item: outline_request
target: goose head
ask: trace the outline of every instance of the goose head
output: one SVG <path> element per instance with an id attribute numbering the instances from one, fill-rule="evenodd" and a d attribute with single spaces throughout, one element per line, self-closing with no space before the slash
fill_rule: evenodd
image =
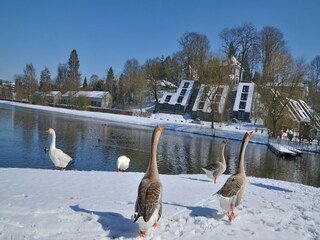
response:
<path id="1" fill-rule="evenodd" d="M 49 128 L 45 131 L 49 134 L 54 134 L 55 133 L 54 129 L 50 128 Z"/>

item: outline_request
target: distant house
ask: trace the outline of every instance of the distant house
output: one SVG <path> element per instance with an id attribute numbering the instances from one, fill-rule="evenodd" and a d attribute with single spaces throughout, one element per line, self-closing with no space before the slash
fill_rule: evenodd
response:
<path id="1" fill-rule="evenodd" d="M 238 86 L 236 96 L 233 107 L 233 117 L 239 120 L 246 121 L 250 121 L 253 104 L 254 92 L 254 87 L 255 87 L 254 83 L 239 83 Z"/>
<path id="2" fill-rule="evenodd" d="M 88 101 L 88 105 L 93 107 L 110 108 L 112 104 L 112 100 L 111 95 L 109 92 L 99 91 L 80 91 L 76 92 L 72 91 L 68 91 L 62 95 L 61 103 L 64 104 L 70 104 L 71 101 L 72 103 L 72 99 L 75 99 L 81 97 L 86 97 Z"/>
<path id="3" fill-rule="evenodd" d="M 188 106 L 191 95 L 193 90 L 194 84 L 194 80 L 182 80 L 176 92 L 168 92 L 164 93 L 162 97 L 159 101 L 159 110 L 162 112 L 184 114 Z"/>
<path id="4" fill-rule="evenodd" d="M 211 121 L 211 116 L 212 108 L 211 104 L 213 104 L 213 109 L 215 116 L 216 120 L 217 119 L 222 115 L 224 111 L 229 90 L 229 86 L 225 85 L 223 85 L 219 86 L 216 90 L 217 87 L 213 85 L 209 85 L 201 84 L 194 104 L 192 110 L 192 116 L 194 119 L 198 118 L 205 121 Z"/>
<path id="5" fill-rule="evenodd" d="M 49 91 L 51 92 L 43 93 L 43 95 L 44 99 L 50 104 L 51 104 L 55 105 L 60 103 L 61 101 L 61 97 L 62 95 L 60 91 Z"/>
<path id="6" fill-rule="evenodd" d="M 232 83 L 233 84 L 237 84 L 242 81 L 242 75 L 240 80 L 241 64 L 234 56 L 232 56 L 227 60 L 226 64 L 229 64 L 230 66 L 230 72 L 229 76 Z"/>
<path id="7" fill-rule="evenodd" d="M 294 121 L 299 123 L 304 122 L 312 122 L 314 126 L 315 130 L 320 131 L 320 116 L 309 107 L 305 101 L 301 100 L 296 100 L 290 99 L 288 106 L 288 110 L 290 118 Z"/>

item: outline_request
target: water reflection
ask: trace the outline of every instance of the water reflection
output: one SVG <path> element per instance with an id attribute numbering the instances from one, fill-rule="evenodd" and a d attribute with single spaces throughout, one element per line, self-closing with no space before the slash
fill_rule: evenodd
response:
<path id="1" fill-rule="evenodd" d="M 73 158 L 75 162 L 73 166 L 75 170 L 92 170 L 115 171 L 115 163 L 117 158 L 122 155 L 128 156 L 131 160 L 129 170 L 142 172 L 146 170 L 150 156 L 152 128 L 127 125 L 79 117 L 57 113 L 16 107 L 0 103 L 0 167 L 44 168 L 49 169 L 55 169 L 47 154 L 43 151 L 44 147 L 49 146 L 52 138 L 45 131 L 50 127 L 54 128 L 57 136 L 56 145 Z M 184 133 L 167 130 L 163 132 L 159 144 L 158 159 L 159 171 L 164 174 L 203 173 L 201 168 L 219 159 L 219 149 L 222 139 Z M 263 177 L 297 182 L 320 187 L 320 162 L 318 154 L 306 154 L 295 160 L 288 160 L 276 157 L 265 145 L 248 144 L 246 154 L 245 168 L 248 176 Z M 231 174 L 236 171 L 241 142 L 229 140 L 225 150 L 225 156 L 227 164 L 226 174 Z"/>

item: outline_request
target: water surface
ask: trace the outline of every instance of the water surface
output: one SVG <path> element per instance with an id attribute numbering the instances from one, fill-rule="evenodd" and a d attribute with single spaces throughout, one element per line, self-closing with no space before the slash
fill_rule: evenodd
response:
<path id="1" fill-rule="evenodd" d="M 153 129 L 148 127 L 83 118 L 66 114 L 37 110 L 0 103 L 0 167 L 28 168 L 55 169 L 44 148 L 49 146 L 52 138 L 45 131 L 50 127 L 55 129 L 57 137 L 57 147 L 72 156 L 75 161 L 72 168 L 76 170 L 115 171 L 115 163 L 117 158 L 122 155 L 126 155 L 131 159 L 129 171 L 138 172 L 145 172 L 150 154 L 150 142 Z M 161 136 L 158 151 L 158 160 L 159 172 L 163 174 L 180 174 L 184 173 L 193 174 L 203 173 L 201 167 L 219 159 L 219 149 L 222 139 L 198 135 L 165 130 Z M 319 155 L 311 153 L 304 153 L 302 157 L 292 160 L 283 159 L 276 156 L 264 145 L 248 144 L 246 155 L 245 167 L 248 176 L 262 177 L 296 182 L 314 186 L 320 187 L 320 164 Z M 225 150 L 227 165 L 226 175 L 234 173 L 237 165 L 241 143 L 237 141 L 230 140 Z"/>

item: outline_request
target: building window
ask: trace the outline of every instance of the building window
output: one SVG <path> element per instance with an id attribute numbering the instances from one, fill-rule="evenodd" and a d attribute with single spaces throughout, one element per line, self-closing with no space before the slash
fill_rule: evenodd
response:
<path id="1" fill-rule="evenodd" d="M 246 102 L 242 101 L 240 101 L 239 105 L 239 109 L 245 109 L 246 105 Z"/>
<path id="2" fill-rule="evenodd" d="M 219 87 L 217 90 L 216 94 L 222 94 L 223 92 L 223 87 Z"/>
<path id="3" fill-rule="evenodd" d="M 238 111 L 237 115 L 237 119 L 242 120 L 246 119 L 245 118 L 245 112 L 243 111 Z"/>
<path id="4" fill-rule="evenodd" d="M 247 100 L 248 94 L 244 93 L 242 93 L 241 96 L 241 100 Z"/>
<path id="5" fill-rule="evenodd" d="M 183 88 L 188 88 L 190 84 L 189 82 L 185 82 L 183 86 Z"/>
<path id="6" fill-rule="evenodd" d="M 198 108 L 199 110 L 203 110 L 205 102 L 199 102 Z"/>
<path id="7" fill-rule="evenodd" d="M 182 100 L 183 100 L 183 96 L 179 96 L 177 102 L 177 103 L 181 104 Z"/>
<path id="8" fill-rule="evenodd" d="M 181 96 L 184 96 L 185 95 L 187 90 L 186 89 L 182 89 L 180 93 Z"/>
<path id="9" fill-rule="evenodd" d="M 171 98 L 171 95 L 167 95 L 165 99 L 165 102 L 169 102 Z"/>
<path id="10" fill-rule="evenodd" d="M 242 92 L 248 92 L 249 90 L 249 86 L 243 86 Z"/>

